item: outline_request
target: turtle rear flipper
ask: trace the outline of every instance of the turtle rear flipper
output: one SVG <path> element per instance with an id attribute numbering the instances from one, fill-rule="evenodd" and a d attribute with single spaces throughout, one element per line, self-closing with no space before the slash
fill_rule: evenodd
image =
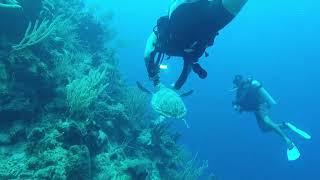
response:
<path id="1" fill-rule="evenodd" d="M 181 94 L 180 93 L 180 97 L 186 97 L 192 95 L 194 92 L 194 90 L 190 90 L 190 91 L 185 92 Z"/>
<path id="2" fill-rule="evenodd" d="M 136 83 L 139 89 L 144 92 L 150 94 L 152 94 L 152 92 L 146 88 L 138 81 Z"/>

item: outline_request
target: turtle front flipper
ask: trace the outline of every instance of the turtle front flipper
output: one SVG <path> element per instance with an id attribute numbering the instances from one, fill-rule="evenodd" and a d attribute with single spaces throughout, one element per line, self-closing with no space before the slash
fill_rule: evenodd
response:
<path id="1" fill-rule="evenodd" d="M 154 120 L 154 124 L 157 125 L 158 125 L 164 122 L 166 118 L 165 116 L 161 115 L 160 114 L 158 118 Z"/>

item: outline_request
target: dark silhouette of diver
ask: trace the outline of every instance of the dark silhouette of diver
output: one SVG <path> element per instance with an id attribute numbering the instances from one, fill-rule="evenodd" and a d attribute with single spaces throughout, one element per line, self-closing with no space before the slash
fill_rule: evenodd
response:
<path id="1" fill-rule="evenodd" d="M 300 157 L 300 153 L 295 145 L 288 137 L 283 130 L 291 129 L 302 137 L 310 140 L 311 136 L 301 130 L 297 128 L 289 122 L 283 122 L 279 124 L 275 123 L 269 116 L 269 110 L 271 106 L 276 104 L 276 102 L 271 96 L 264 88 L 260 82 L 251 78 L 244 78 L 240 75 L 236 75 L 233 83 L 235 87 L 234 91 L 236 91 L 236 98 L 233 104 L 234 109 L 240 112 L 252 112 L 255 116 L 258 124 L 260 128 L 263 132 L 268 132 L 272 131 L 276 133 L 282 137 L 286 143 L 288 149 L 287 152 L 288 160 L 295 160 Z"/>
<path id="2" fill-rule="evenodd" d="M 201 79 L 205 79 L 207 76 L 207 72 L 202 68 L 198 62 L 199 58 L 205 53 L 207 57 L 206 48 L 212 46 L 215 38 L 220 30 L 226 26 L 236 16 L 248 0 L 175 0 L 171 5 L 168 15 L 158 18 L 157 25 L 147 41 L 144 58 L 149 78 L 153 81 L 155 86 L 159 84 L 160 80 L 159 73 L 160 66 L 163 60 L 165 55 L 172 56 L 182 57 L 184 61 L 183 69 L 181 74 L 174 86 L 175 89 L 179 90 L 186 81 L 191 71 L 195 72 Z"/>

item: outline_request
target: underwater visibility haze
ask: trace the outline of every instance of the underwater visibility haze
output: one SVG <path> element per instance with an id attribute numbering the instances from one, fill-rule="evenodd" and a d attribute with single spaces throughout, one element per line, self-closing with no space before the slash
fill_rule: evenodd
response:
<path id="1" fill-rule="evenodd" d="M 208 77 L 202 80 L 193 72 L 180 91 L 154 88 L 148 76 L 144 59 L 146 43 L 157 22 L 158 18 L 167 14 L 172 0 L 138 0 L 134 1 L 100 0 L 0 0 L 0 179 L 69 179 L 154 180 L 158 179 L 173 180 L 194 180 L 198 179 L 231 180 L 320 180 L 319 170 L 320 156 L 320 118 L 319 114 L 320 90 L 320 19 L 320 2 L 313 0 L 258 0 L 249 0 L 235 18 L 219 32 L 212 47 L 207 48 L 208 57 L 202 56 L 198 62 L 208 73 Z M 313 136 L 307 141 L 289 129 L 285 131 L 302 154 L 296 161 L 287 161 L 287 145 L 273 132 L 266 133 L 261 131 L 253 114 L 235 112 L 232 102 L 235 98 L 233 79 L 238 74 L 258 80 L 277 102 L 270 110 L 270 117 L 276 122 L 290 122 Z M 182 68 L 182 60 L 178 56 L 163 60 L 165 67 L 160 72 L 160 81 L 167 87 L 177 80 Z"/>

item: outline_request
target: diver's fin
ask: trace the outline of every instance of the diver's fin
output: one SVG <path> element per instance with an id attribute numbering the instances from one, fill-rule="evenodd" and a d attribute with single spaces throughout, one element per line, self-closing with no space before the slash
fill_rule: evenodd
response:
<path id="1" fill-rule="evenodd" d="M 190 90 L 190 91 L 185 92 L 181 94 L 180 93 L 180 97 L 186 97 L 192 95 L 194 92 L 194 90 Z"/>
<path id="2" fill-rule="evenodd" d="M 311 136 L 307 133 L 304 131 L 300 129 L 299 129 L 292 124 L 288 122 L 286 123 L 285 123 L 287 127 L 291 129 L 292 131 L 296 133 L 300 136 L 305 139 L 309 139 L 307 140 L 311 139 Z"/>
<path id="3" fill-rule="evenodd" d="M 298 159 L 299 159 L 300 155 L 300 153 L 298 149 L 294 144 L 293 146 L 290 150 L 288 147 L 287 152 L 287 156 L 289 161 L 294 161 Z"/>
<path id="4" fill-rule="evenodd" d="M 138 81 L 136 83 L 139 89 L 144 92 L 150 94 L 152 94 L 152 92 L 146 88 Z"/>

